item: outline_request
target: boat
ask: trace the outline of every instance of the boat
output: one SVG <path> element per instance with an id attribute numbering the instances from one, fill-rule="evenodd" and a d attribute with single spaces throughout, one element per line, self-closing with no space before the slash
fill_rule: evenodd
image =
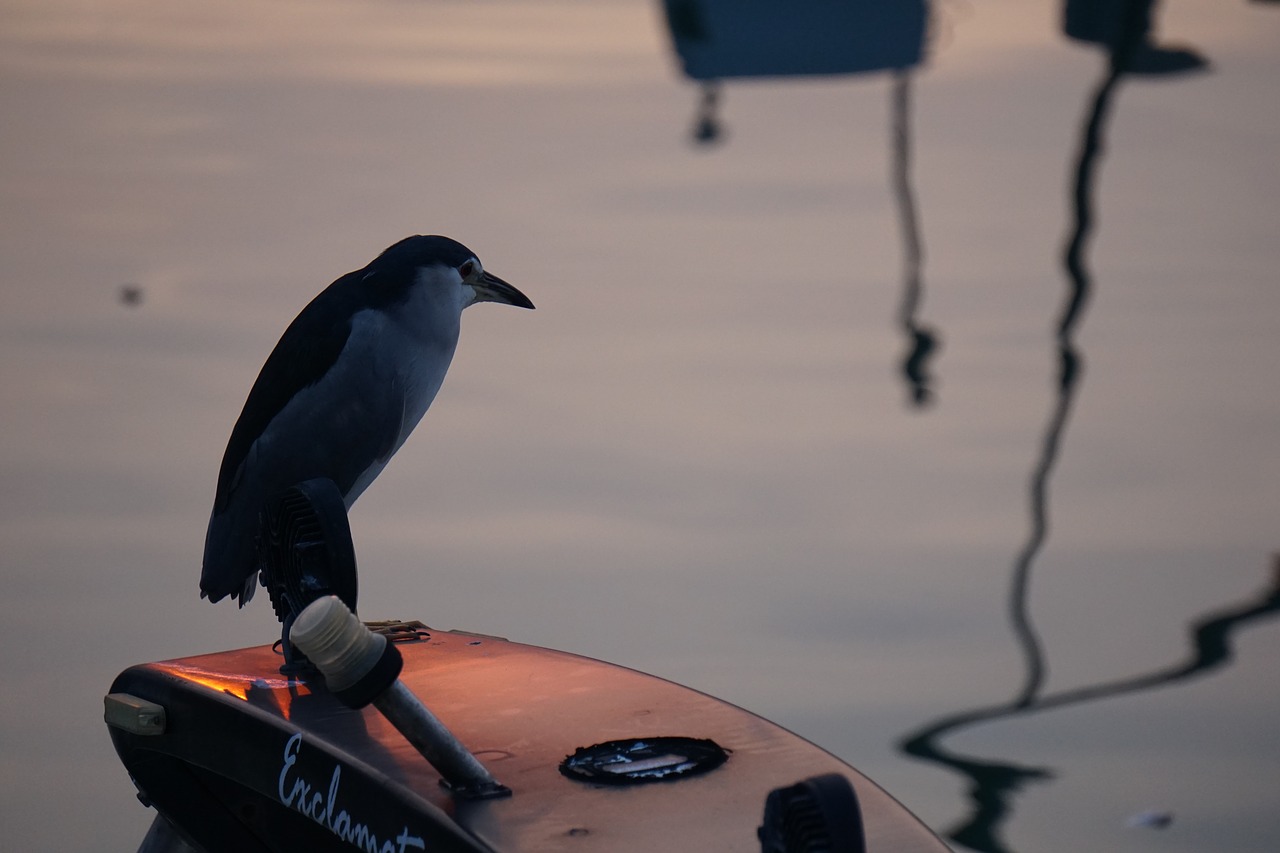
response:
<path id="1" fill-rule="evenodd" d="M 852 767 L 793 733 L 729 703 L 650 675 L 577 655 L 462 631 L 395 623 L 390 641 L 404 659 L 398 681 L 419 696 L 509 793 L 462 797 L 442 783 L 442 776 L 376 707 L 349 708 L 316 677 L 282 675 L 278 644 L 138 665 L 119 674 L 105 699 L 110 737 L 142 800 L 159 813 L 140 850 L 269 851 L 307 850 L 428 851 L 832 850 L 943 853 L 948 849 L 904 807 Z M 832 778 L 848 781 L 849 796 L 825 807 L 847 826 L 844 847 L 762 846 L 767 801 L 832 785 Z M 820 826 L 811 833 L 821 839 L 841 828 Z M 791 812 L 812 818 L 802 805 Z"/>
<path id="2" fill-rule="evenodd" d="M 330 480 L 299 483 L 266 513 L 259 542 L 263 582 L 285 630 L 279 643 L 131 666 L 115 678 L 103 703 L 108 732 L 142 802 L 157 812 L 139 853 L 311 851 L 485 851 L 760 851 L 764 853 L 947 853 L 947 847 L 898 802 L 849 765 L 786 729 L 724 701 L 651 675 L 573 654 L 458 630 L 436 630 L 416 621 L 363 623 L 356 617 L 356 566 L 342 498 Z"/>

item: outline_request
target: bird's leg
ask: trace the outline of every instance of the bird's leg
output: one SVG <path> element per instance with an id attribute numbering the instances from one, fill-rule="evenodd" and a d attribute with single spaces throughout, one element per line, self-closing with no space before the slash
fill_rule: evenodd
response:
<path id="1" fill-rule="evenodd" d="M 295 677 L 317 671 L 314 665 L 291 641 L 289 636 L 290 630 L 296 617 L 291 610 L 284 617 L 282 621 L 282 650 L 285 661 L 280 668 L 281 673 L 290 677 Z"/>

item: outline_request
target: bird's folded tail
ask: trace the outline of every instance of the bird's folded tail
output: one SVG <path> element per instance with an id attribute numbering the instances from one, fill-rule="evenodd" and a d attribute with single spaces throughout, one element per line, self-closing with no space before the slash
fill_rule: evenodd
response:
<path id="1" fill-rule="evenodd" d="M 233 531 L 246 529 L 244 525 L 239 525 L 227 514 L 215 514 L 211 518 L 205 544 L 200 584 L 201 597 L 215 603 L 228 596 L 238 601 L 240 607 L 245 606 L 253 597 L 258 581 L 258 561 L 254 536 L 235 536 Z"/>
<path id="2" fill-rule="evenodd" d="M 232 591 L 228 593 L 216 593 L 201 586 L 200 597 L 207 600 L 211 603 L 217 603 L 228 595 L 238 602 L 238 606 L 242 608 L 252 599 L 259 581 L 258 575 L 255 573 L 246 579 L 241 589 Z"/>

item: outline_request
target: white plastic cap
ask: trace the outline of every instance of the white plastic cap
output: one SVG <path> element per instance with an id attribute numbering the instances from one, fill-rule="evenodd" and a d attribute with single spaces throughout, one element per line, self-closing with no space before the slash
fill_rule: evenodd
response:
<path id="1" fill-rule="evenodd" d="M 328 596 L 312 603 L 299 614 L 290 630 L 290 639 L 324 675 L 326 684 L 331 691 L 337 692 L 350 688 L 371 672 L 382 656 L 387 642 L 385 636 L 371 632 L 337 596 Z"/>

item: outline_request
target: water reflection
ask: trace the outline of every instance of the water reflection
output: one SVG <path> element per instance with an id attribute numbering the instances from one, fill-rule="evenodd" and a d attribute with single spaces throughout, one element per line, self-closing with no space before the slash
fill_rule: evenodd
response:
<path id="1" fill-rule="evenodd" d="M 933 395 L 927 362 L 938 346 L 937 333 L 917 320 L 923 295 L 923 268 L 924 252 L 911 177 L 910 99 L 912 74 L 904 69 L 895 73 L 893 90 L 892 129 L 894 157 L 892 178 L 903 242 L 903 285 L 898 320 L 907 340 L 908 350 L 901 365 L 901 370 L 907 384 L 911 402 L 918 407 L 931 403 Z"/>
<path id="2" fill-rule="evenodd" d="M 968 757 L 946 749 L 940 742 L 944 736 L 984 723 L 1166 686 L 1211 672 L 1229 664 L 1233 656 L 1231 635 L 1246 624 L 1276 617 L 1280 612 L 1280 554 L 1272 564 L 1269 581 L 1261 591 L 1235 604 L 1211 611 L 1194 620 L 1187 628 L 1191 647 L 1184 660 L 1127 677 L 1043 695 L 1021 695 L 1007 702 L 945 716 L 905 736 L 899 743 L 903 753 L 950 767 L 969 779 L 970 812 L 958 825 L 945 832 L 947 838 L 972 849 L 989 853 L 1009 853 L 1001 837 L 1002 829 L 1012 810 L 1012 797 L 1024 783 L 1053 777 L 1050 769 Z"/>
<path id="3" fill-rule="evenodd" d="M 1051 694 L 1042 693 L 1047 670 L 1043 646 L 1027 609 L 1032 568 L 1049 532 L 1048 488 L 1083 370 L 1083 358 L 1074 340 L 1094 283 L 1087 265 L 1087 250 L 1093 230 L 1093 192 L 1107 123 L 1117 87 L 1126 73 L 1167 74 L 1202 68 L 1206 63 L 1193 49 L 1156 47 L 1150 40 L 1153 1 L 1139 0 L 1119 5 L 1106 0 L 1069 0 L 1062 21 L 1068 38 L 1103 45 L 1109 51 L 1106 71 L 1091 98 L 1083 126 L 1071 191 L 1073 226 L 1062 257 L 1068 286 L 1055 331 L 1058 360 L 1057 393 L 1029 484 L 1029 532 L 1014 560 L 1007 606 L 1012 629 L 1023 656 L 1023 684 L 1009 701 L 948 715 L 904 736 L 899 744 L 903 753 L 950 767 L 969 779 L 970 813 L 961 823 L 946 833 L 951 840 L 975 850 L 1002 853 L 1009 850 L 1000 836 L 1012 809 L 1012 796 L 1026 783 L 1052 777 L 1051 769 L 962 756 L 941 746 L 942 737 L 979 724 L 1171 684 L 1225 665 L 1231 658 L 1230 634 L 1242 624 L 1280 612 L 1280 557 L 1273 568 L 1269 585 L 1260 593 L 1224 610 L 1207 614 L 1190 624 L 1192 650 L 1185 661 L 1124 678 Z"/>
<path id="4" fill-rule="evenodd" d="M 933 396 L 927 361 L 938 347 L 938 334 L 917 320 L 923 296 L 923 248 L 911 177 L 910 96 L 913 70 L 922 62 L 929 9 L 925 0 L 891 3 L 865 2 L 798 4 L 781 0 L 663 0 L 669 34 L 685 75 L 701 86 L 691 138 L 702 146 L 723 141 L 724 129 L 719 115 L 725 78 L 769 78 L 892 72 L 892 182 L 903 240 L 903 290 L 897 320 L 906 338 L 907 350 L 900 367 L 912 404 L 923 407 Z"/>
<path id="5" fill-rule="evenodd" d="M 684 74 L 695 81 L 710 81 L 732 78 L 784 77 L 852 74 L 914 67 L 921 62 L 927 13 L 926 0 L 905 0 L 901 2 L 794 3 L 783 0 L 664 0 L 663 5 L 670 34 Z"/>
<path id="6" fill-rule="evenodd" d="M 1196 49 L 1187 46 L 1157 45 L 1152 40 L 1152 17 L 1156 4 L 1155 0 L 1134 0 L 1128 3 L 1117 3 L 1112 0 L 1070 0 L 1065 4 L 1063 22 L 1064 33 L 1072 40 L 1097 45 L 1110 52 L 1114 61 L 1116 51 L 1111 48 L 1122 43 L 1128 35 L 1133 35 L 1137 38 L 1125 46 L 1125 73 L 1136 75 L 1165 75 L 1202 69 L 1207 66 L 1207 61 Z"/>

